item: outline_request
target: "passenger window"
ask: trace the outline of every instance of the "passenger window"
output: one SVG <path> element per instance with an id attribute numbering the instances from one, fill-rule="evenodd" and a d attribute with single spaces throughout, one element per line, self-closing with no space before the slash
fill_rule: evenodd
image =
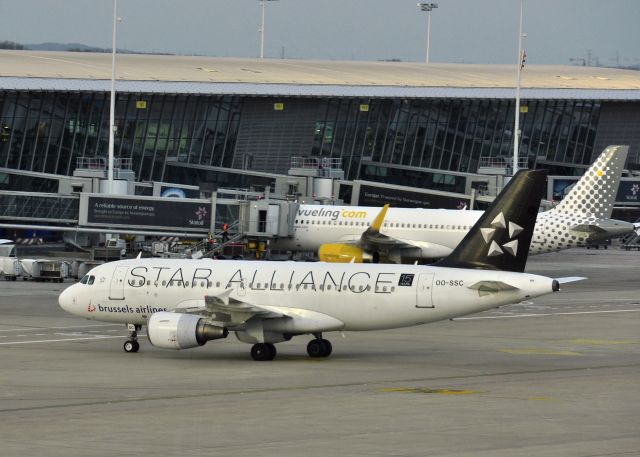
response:
<path id="1" fill-rule="evenodd" d="M 147 280 L 147 286 L 150 286 L 151 282 L 150 284 L 150 280 Z M 141 284 L 143 281 L 144 280 L 141 280 Z"/>
<path id="2" fill-rule="evenodd" d="M 391 292 L 394 292 L 395 290 L 395 286 L 392 286 L 391 288 Z"/>
<path id="3" fill-rule="evenodd" d="M 163 285 L 161 286 L 166 286 L 166 282 L 164 279 L 161 284 Z"/>
<path id="4" fill-rule="evenodd" d="M 331 285 L 327 285 L 327 290 L 331 290 Z"/>
<path id="5" fill-rule="evenodd" d="M 216 282 L 216 287 L 219 288 L 220 286 L 220 282 Z"/>

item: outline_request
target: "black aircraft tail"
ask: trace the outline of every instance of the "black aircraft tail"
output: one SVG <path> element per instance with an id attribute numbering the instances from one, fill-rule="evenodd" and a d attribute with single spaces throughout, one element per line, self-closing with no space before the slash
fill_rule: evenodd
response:
<path id="1" fill-rule="evenodd" d="M 435 265 L 446 267 L 512 271 L 519 272 L 524 271 L 541 199 L 545 190 L 547 170 L 520 170 L 511 180 L 451 254 Z"/>

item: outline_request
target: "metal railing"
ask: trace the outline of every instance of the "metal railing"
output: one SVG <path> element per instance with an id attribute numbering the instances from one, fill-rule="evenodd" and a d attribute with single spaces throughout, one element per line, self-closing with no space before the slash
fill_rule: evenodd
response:
<path id="1" fill-rule="evenodd" d="M 76 169 L 102 170 L 106 170 L 108 164 L 106 158 L 102 157 L 78 157 L 76 160 Z M 114 158 L 114 169 L 125 170 L 132 170 L 132 158 Z"/>
<path id="2" fill-rule="evenodd" d="M 488 156 L 481 156 L 479 159 L 479 167 L 496 168 L 511 168 L 513 164 L 513 157 L 506 157 L 502 156 L 498 157 Z M 524 169 L 528 168 L 528 158 L 525 156 L 518 156 L 518 167 Z"/>
<path id="3" fill-rule="evenodd" d="M 323 169 L 340 170 L 342 167 L 342 163 L 341 158 L 337 157 L 291 157 L 291 164 L 290 168 L 315 169 Z"/>

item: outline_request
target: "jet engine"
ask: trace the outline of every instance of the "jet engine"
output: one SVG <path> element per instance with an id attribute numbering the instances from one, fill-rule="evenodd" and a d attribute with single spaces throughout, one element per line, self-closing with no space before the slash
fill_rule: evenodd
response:
<path id="1" fill-rule="evenodd" d="M 354 245 L 348 244 L 323 244 L 319 249 L 319 255 L 320 261 L 339 263 L 348 263 L 352 262 L 357 263 L 370 262 L 374 261 L 374 256 L 371 254 Z"/>
<path id="2" fill-rule="evenodd" d="M 203 345 L 208 341 L 227 337 L 228 331 L 226 328 L 213 325 L 208 323 L 203 319 L 195 315 L 166 312 L 158 312 L 151 315 L 148 321 L 147 327 L 147 332 L 149 340 L 154 346 L 166 349 L 185 349 Z"/>

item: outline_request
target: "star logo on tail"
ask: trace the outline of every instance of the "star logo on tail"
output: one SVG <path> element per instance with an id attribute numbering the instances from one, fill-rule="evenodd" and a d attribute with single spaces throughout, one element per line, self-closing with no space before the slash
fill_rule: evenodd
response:
<path id="1" fill-rule="evenodd" d="M 517 255 L 518 245 L 518 241 L 516 237 L 523 231 L 523 228 L 517 224 L 506 220 L 503 213 L 501 211 L 492 222 L 490 227 L 481 228 L 480 230 L 485 243 L 489 244 L 488 257 L 496 256 L 504 254 L 505 252 L 515 257 Z M 508 230 L 509 241 L 501 245 L 493 239 L 498 230 Z"/>

